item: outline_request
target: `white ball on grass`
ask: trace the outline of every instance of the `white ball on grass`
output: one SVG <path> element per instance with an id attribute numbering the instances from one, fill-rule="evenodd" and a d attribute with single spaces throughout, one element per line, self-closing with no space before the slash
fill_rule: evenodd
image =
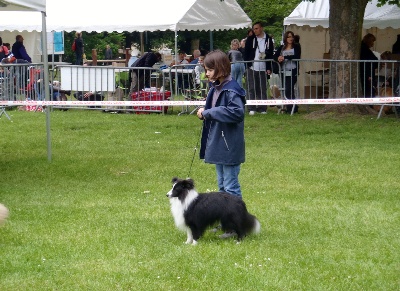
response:
<path id="1" fill-rule="evenodd" d="M 9 212 L 9 209 L 8 211 L 7 207 L 0 203 L 0 225 L 4 223 L 8 216 Z"/>

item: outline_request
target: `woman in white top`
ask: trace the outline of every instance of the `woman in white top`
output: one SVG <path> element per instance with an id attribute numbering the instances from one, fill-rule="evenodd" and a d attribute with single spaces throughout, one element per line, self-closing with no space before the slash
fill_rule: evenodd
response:
<path id="1" fill-rule="evenodd" d="M 299 67 L 298 61 L 293 61 L 301 58 L 301 47 L 294 42 L 294 33 L 291 31 L 286 31 L 284 35 L 283 42 L 284 44 L 280 46 L 277 50 L 274 55 L 274 60 L 280 64 L 281 79 L 283 83 L 285 90 L 285 97 L 288 99 L 295 99 L 294 88 L 297 82 L 297 78 Z M 286 105 L 286 112 L 291 113 L 293 105 Z M 298 112 L 298 107 L 296 104 L 294 112 Z"/>

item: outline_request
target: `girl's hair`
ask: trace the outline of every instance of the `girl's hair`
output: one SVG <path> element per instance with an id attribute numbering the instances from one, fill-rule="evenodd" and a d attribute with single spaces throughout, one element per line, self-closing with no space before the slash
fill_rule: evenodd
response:
<path id="1" fill-rule="evenodd" d="M 288 44 L 287 39 L 290 34 L 293 38 L 294 40 L 294 33 L 291 31 L 287 31 L 284 33 L 283 40 L 284 44 L 284 48 L 286 48 Z M 294 45 L 294 42 L 293 43 Z"/>
<path id="2" fill-rule="evenodd" d="M 231 74 L 231 64 L 227 54 L 220 50 L 214 50 L 206 55 L 203 64 L 204 62 L 204 67 L 215 70 L 214 71 L 214 78 L 226 77 Z"/>
<path id="3" fill-rule="evenodd" d="M 0 39 L 0 45 L 3 45 L 3 42 L 1 36 Z"/>
<path id="4" fill-rule="evenodd" d="M 368 47 L 372 47 L 375 41 L 376 41 L 376 37 L 372 34 L 370 33 L 368 33 L 363 37 L 362 42 L 364 42 Z"/>
<path id="5" fill-rule="evenodd" d="M 233 49 L 234 49 L 234 44 L 235 46 L 236 44 L 238 49 L 240 47 L 240 43 L 238 39 L 233 39 L 231 42 L 230 48 Z"/>

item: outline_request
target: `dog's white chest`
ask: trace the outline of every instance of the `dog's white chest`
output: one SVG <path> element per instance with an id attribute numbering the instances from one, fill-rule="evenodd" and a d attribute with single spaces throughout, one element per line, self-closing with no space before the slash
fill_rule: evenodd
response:
<path id="1" fill-rule="evenodd" d="M 184 216 L 185 207 L 184 206 L 179 199 L 175 197 L 170 199 L 171 210 L 174 220 L 176 227 L 184 231 L 188 230 L 187 229 Z"/>

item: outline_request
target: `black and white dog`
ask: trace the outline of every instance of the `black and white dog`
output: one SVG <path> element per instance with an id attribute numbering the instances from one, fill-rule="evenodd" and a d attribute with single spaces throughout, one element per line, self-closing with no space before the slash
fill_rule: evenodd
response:
<path id="1" fill-rule="evenodd" d="M 190 179 L 185 180 L 177 178 L 172 178 L 173 188 L 166 194 L 170 200 L 171 210 L 176 226 L 180 229 L 187 232 L 187 239 L 186 244 L 197 244 L 197 240 L 202 236 L 207 227 L 211 226 L 219 221 L 223 231 L 235 231 L 239 241 L 248 234 L 253 233 L 258 233 L 260 230 L 260 224 L 256 217 L 248 213 L 246 206 L 242 199 L 230 194 L 221 192 L 199 193 L 195 190 L 194 180 Z"/>

